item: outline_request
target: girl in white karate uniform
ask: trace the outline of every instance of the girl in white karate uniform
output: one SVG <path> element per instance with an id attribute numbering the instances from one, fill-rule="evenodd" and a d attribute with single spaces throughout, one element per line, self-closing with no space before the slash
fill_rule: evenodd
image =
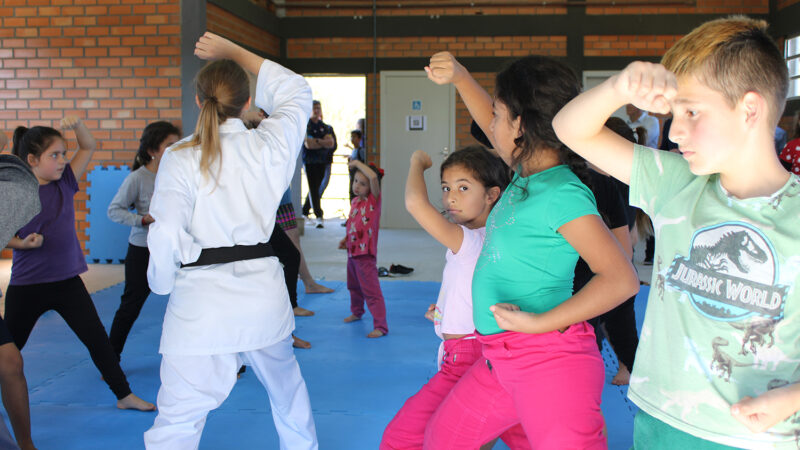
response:
<path id="1" fill-rule="evenodd" d="M 196 100 L 201 109 L 195 133 L 166 150 L 161 163 L 149 212 L 155 220 L 147 236 L 150 255 L 148 278 L 152 291 L 159 294 L 170 294 L 160 343 L 162 384 L 158 396 L 158 415 L 152 428 L 144 434 L 147 449 L 197 449 L 207 414 L 225 401 L 236 381 L 236 373 L 242 363 L 249 365 L 268 392 L 281 449 L 316 449 L 318 445 L 307 390 L 292 349 L 293 315 L 280 264 L 268 246 L 281 196 L 289 185 L 305 133 L 312 103 L 311 90 L 303 77 L 247 51 L 221 37 L 206 32 L 197 42 L 195 55 L 205 60 L 216 60 L 197 73 Z M 258 76 L 254 103 L 270 115 L 254 129 L 249 131 L 239 117 L 250 108 L 249 82 L 243 68 Z"/>

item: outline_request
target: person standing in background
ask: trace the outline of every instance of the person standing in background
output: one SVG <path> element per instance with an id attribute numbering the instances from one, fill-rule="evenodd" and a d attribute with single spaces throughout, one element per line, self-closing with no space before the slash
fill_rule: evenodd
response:
<path id="1" fill-rule="evenodd" d="M 631 129 L 635 130 L 639 127 L 644 127 L 647 132 L 647 140 L 645 144 L 642 144 L 652 148 L 659 148 L 660 127 L 659 122 L 655 117 L 651 116 L 646 112 L 641 110 L 634 105 L 628 104 L 626 107 L 626 113 L 629 119 L 625 121 Z"/>
<path id="2" fill-rule="evenodd" d="M 321 103 L 315 99 L 312 104 L 312 113 L 307 125 L 306 136 L 302 151 L 309 191 L 308 195 L 303 204 L 303 215 L 308 217 L 313 207 L 315 217 L 318 221 L 317 228 L 323 228 L 323 211 L 321 205 L 321 198 L 329 177 L 333 154 L 337 147 L 335 134 L 333 128 L 322 121 L 322 112 Z"/>

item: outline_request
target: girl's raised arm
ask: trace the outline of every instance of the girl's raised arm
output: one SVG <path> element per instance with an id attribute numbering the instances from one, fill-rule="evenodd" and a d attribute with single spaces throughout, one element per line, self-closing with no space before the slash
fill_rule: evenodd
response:
<path id="1" fill-rule="evenodd" d="M 431 204 L 428 198 L 426 184 L 424 178 L 424 171 L 432 166 L 432 162 L 430 156 L 422 150 L 417 150 L 412 156 L 405 191 L 405 202 L 406 208 L 415 220 L 433 237 L 448 248 L 455 254 L 459 251 L 463 241 L 464 232 L 460 226 L 449 221 Z"/>
<path id="2" fill-rule="evenodd" d="M 61 128 L 68 130 L 74 130 L 75 132 L 79 148 L 76 153 L 70 161 L 70 165 L 76 179 L 80 180 L 89 163 L 96 148 L 96 142 L 91 133 L 82 121 L 78 117 L 68 116 L 61 119 Z"/>
<path id="3" fill-rule="evenodd" d="M 487 136 L 494 147 L 496 147 L 490 130 L 493 108 L 493 100 L 486 90 L 481 87 L 464 66 L 459 63 L 451 53 L 445 51 L 434 54 L 430 59 L 430 64 L 424 68 L 430 80 L 440 85 L 444 84 L 453 83 L 469 111 L 471 116 Z"/>

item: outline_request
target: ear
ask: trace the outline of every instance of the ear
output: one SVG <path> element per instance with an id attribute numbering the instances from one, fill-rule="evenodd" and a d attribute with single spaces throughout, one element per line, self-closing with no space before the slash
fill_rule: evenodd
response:
<path id="1" fill-rule="evenodd" d="M 493 204 L 498 200 L 502 193 L 499 187 L 495 186 L 493 186 L 486 191 L 487 200 L 488 200 L 490 204 Z"/>
<path id="2" fill-rule="evenodd" d="M 519 116 L 511 122 L 512 127 L 517 130 L 517 134 L 516 138 L 517 138 L 521 137 L 524 133 L 524 128 L 522 125 L 521 120 L 521 116 Z"/>
<path id="3" fill-rule="evenodd" d="M 29 166 L 34 167 L 38 166 L 39 158 L 30 153 L 29 153 L 26 158 Z"/>
<path id="4" fill-rule="evenodd" d="M 252 97 L 249 97 L 247 101 L 242 110 L 241 110 L 239 115 L 240 117 L 250 110 Z M 259 122 L 256 122 L 256 126 L 257 124 Z"/>
<path id="5" fill-rule="evenodd" d="M 201 101 L 200 103 L 199 98 L 197 94 L 196 94 L 194 98 L 195 98 L 195 102 L 198 107 L 198 108 L 202 108 Z"/>
<path id="6" fill-rule="evenodd" d="M 759 93 L 752 91 L 745 93 L 739 102 L 739 106 L 744 116 L 745 123 L 751 127 L 756 125 L 768 117 L 768 106 L 766 100 Z"/>

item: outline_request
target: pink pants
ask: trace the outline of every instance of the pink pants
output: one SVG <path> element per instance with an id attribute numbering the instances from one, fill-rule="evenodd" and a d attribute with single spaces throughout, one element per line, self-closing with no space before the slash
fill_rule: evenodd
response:
<path id="1" fill-rule="evenodd" d="M 571 326 L 563 333 L 556 331 L 543 334 L 529 334 L 510 332 L 478 337 L 485 360 L 479 359 L 462 377 L 428 423 L 425 433 L 424 448 L 437 450 L 450 449 L 475 449 L 518 422 L 522 425 L 532 448 L 545 450 L 592 449 L 607 449 L 607 444 L 603 432 L 604 422 L 600 406 L 604 375 L 604 366 L 597 348 L 592 327 L 585 322 Z"/>
<path id="2" fill-rule="evenodd" d="M 444 353 L 441 368 L 418 393 L 408 399 L 400 410 L 389 424 L 384 432 L 380 446 L 381 450 L 397 450 L 422 449 L 426 425 L 431 417 L 462 376 L 477 360 L 481 360 L 481 343 L 473 335 L 463 338 L 444 341 Z M 511 449 L 530 449 L 527 439 L 521 427 L 517 425 L 502 433 L 501 438 Z M 489 440 L 498 436 L 494 435 Z"/>
<path id="3" fill-rule="evenodd" d="M 365 313 L 364 306 L 365 301 L 370 312 L 373 317 L 374 328 L 388 334 L 388 327 L 386 317 L 386 310 L 384 300 L 379 283 L 375 255 L 361 255 L 361 256 L 349 257 L 347 263 L 347 287 L 350 292 L 351 300 L 351 313 L 360 318 Z"/>

